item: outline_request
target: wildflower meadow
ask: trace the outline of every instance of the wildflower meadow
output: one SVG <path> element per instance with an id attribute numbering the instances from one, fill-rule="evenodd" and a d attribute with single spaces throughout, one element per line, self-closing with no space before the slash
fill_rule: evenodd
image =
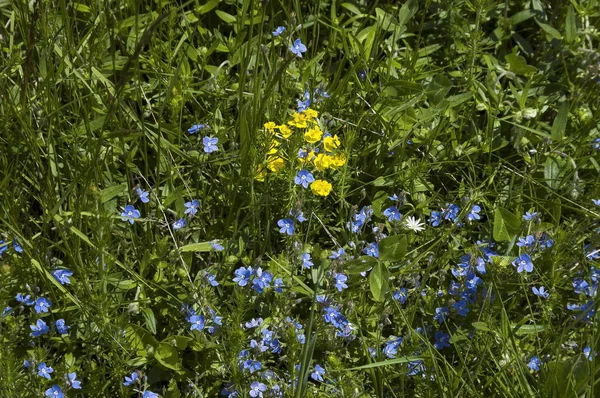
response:
<path id="1" fill-rule="evenodd" d="M 210 397 L 513 397 L 600 398 L 600 27 L 600 0 L 80 0 L 0 0 L 0 398 L 130 397 L 145 398 Z"/>

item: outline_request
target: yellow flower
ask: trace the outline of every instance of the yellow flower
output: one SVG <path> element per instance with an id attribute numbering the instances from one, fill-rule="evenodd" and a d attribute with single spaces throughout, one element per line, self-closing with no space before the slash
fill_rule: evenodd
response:
<path id="1" fill-rule="evenodd" d="M 266 153 L 269 155 L 271 155 L 277 153 L 279 145 L 280 145 L 279 142 L 274 139 L 271 142 L 269 149 L 270 150 Z"/>
<path id="2" fill-rule="evenodd" d="M 328 196 L 332 189 L 332 185 L 328 182 L 324 180 L 315 180 L 310 186 L 312 192 L 316 195 L 324 196 Z"/>
<path id="3" fill-rule="evenodd" d="M 288 125 L 299 128 L 306 128 L 307 126 L 306 118 L 303 114 L 296 112 L 295 111 L 293 115 L 293 120 L 288 122 Z"/>
<path id="4" fill-rule="evenodd" d="M 327 155 L 323 154 L 318 154 L 315 159 L 314 162 L 315 167 L 320 171 L 324 171 L 326 169 L 331 166 L 331 157 Z"/>
<path id="5" fill-rule="evenodd" d="M 326 151 L 331 152 L 335 149 L 339 147 L 341 143 L 337 135 L 333 135 L 335 136 L 329 136 L 325 137 L 323 141 L 324 147 Z"/>
<path id="6" fill-rule="evenodd" d="M 274 129 L 277 127 L 275 123 L 273 122 L 268 122 L 264 124 L 264 128 L 270 132 L 274 132 Z"/>
<path id="7" fill-rule="evenodd" d="M 311 109 L 307 109 L 303 111 L 303 115 L 304 114 L 306 118 L 311 119 L 317 119 L 318 115 L 318 112 L 315 110 Z"/>
<path id="8" fill-rule="evenodd" d="M 283 169 L 285 165 L 284 163 L 284 159 L 278 156 L 273 156 L 275 157 L 269 157 L 267 160 L 267 168 L 273 172 L 277 173 Z"/>
<path id="9" fill-rule="evenodd" d="M 317 125 L 315 128 L 310 129 L 304 134 L 304 138 L 307 142 L 311 143 L 315 143 L 320 140 L 323 134 L 323 133 Z"/>
<path id="10" fill-rule="evenodd" d="M 346 158 L 344 154 L 343 153 L 339 153 L 337 154 L 329 157 L 330 159 L 330 167 L 333 168 L 338 168 L 344 166 L 346 163 Z"/>
<path id="11" fill-rule="evenodd" d="M 289 138 L 292 134 L 293 132 L 288 126 L 284 125 L 280 125 L 280 126 L 275 127 L 279 129 L 281 136 L 285 139 Z"/>
<path id="12" fill-rule="evenodd" d="M 257 166 L 257 170 L 254 177 L 257 181 L 264 182 L 265 178 L 267 174 L 267 170 L 262 167 L 262 165 Z"/>

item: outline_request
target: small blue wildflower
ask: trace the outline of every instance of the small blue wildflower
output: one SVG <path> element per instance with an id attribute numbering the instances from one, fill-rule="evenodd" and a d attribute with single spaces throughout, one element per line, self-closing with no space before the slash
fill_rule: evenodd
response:
<path id="1" fill-rule="evenodd" d="M 143 393 L 142 398 L 159 398 L 159 396 L 158 394 L 147 390 Z"/>
<path id="2" fill-rule="evenodd" d="M 130 377 L 126 376 L 124 377 L 125 381 L 123 384 L 125 386 L 129 386 L 138 380 L 139 376 L 140 375 L 136 372 L 133 372 Z"/>
<path id="3" fill-rule="evenodd" d="M 399 199 L 398 195 L 394 193 L 392 196 L 388 196 L 388 199 L 395 202 L 399 201 Z"/>
<path id="4" fill-rule="evenodd" d="M 435 332 L 434 339 L 435 337 L 434 347 L 439 350 L 440 350 L 446 347 L 450 347 L 449 340 L 450 342 L 450 336 L 448 333 L 438 330 Z"/>
<path id="5" fill-rule="evenodd" d="M 469 221 L 471 221 L 480 220 L 480 216 L 479 213 L 481 210 L 480 206 L 476 205 L 473 205 L 470 211 L 466 216 Z"/>
<path id="6" fill-rule="evenodd" d="M 533 235 L 529 235 L 524 238 L 519 238 L 519 240 L 516 244 L 517 246 L 522 247 L 531 247 L 535 243 L 535 239 Z"/>
<path id="7" fill-rule="evenodd" d="M 205 270 L 204 275 L 210 285 L 214 287 L 215 286 L 219 286 L 219 282 L 216 279 L 216 275 L 207 273 Z"/>
<path id="8" fill-rule="evenodd" d="M 259 266 L 255 273 L 255 277 L 252 282 L 252 289 L 259 293 L 263 293 L 264 289 L 270 287 L 270 282 L 272 281 L 273 277 L 271 273 L 267 271 L 263 271 Z"/>
<path id="9" fill-rule="evenodd" d="M 457 220 L 458 214 L 460 210 L 460 207 L 456 205 L 451 203 L 446 203 L 447 208 L 443 210 L 443 214 L 442 214 L 444 219 L 453 221 L 453 222 Z"/>
<path id="10" fill-rule="evenodd" d="M 391 336 L 391 340 L 387 342 L 383 350 L 383 354 L 388 358 L 395 358 L 397 351 L 403 340 L 402 337 L 394 338 L 394 336 Z"/>
<path id="11" fill-rule="evenodd" d="M 338 259 L 345 255 L 345 251 L 344 248 L 340 248 L 340 249 L 336 251 L 334 250 L 332 251 L 330 256 L 328 257 L 331 259 Z"/>
<path id="12" fill-rule="evenodd" d="M 260 361 L 252 360 L 248 359 L 243 362 L 243 370 L 247 370 L 251 373 L 255 373 L 254 372 L 262 369 L 262 365 Z"/>
<path id="13" fill-rule="evenodd" d="M 224 250 L 224 246 L 223 246 L 217 241 L 211 241 L 210 244 L 213 250 L 218 251 L 222 251 Z"/>
<path id="14" fill-rule="evenodd" d="M 539 213 L 535 212 L 527 212 L 523 215 L 523 219 L 526 221 L 531 221 L 539 218 Z"/>
<path id="15" fill-rule="evenodd" d="M 13 308 L 9 306 L 7 306 L 7 308 L 6 306 L 2 312 L 1 317 L 5 317 L 7 315 L 12 312 Z"/>
<path id="16" fill-rule="evenodd" d="M 13 244 L 14 250 L 18 253 L 23 253 L 23 249 L 22 247 L 16 239 L 13 239 Z"/>
<path id="17" fill-rule="evenodd" d="M 127 221 L 131 224 L 133 224 L 135 219 L 139 218 L 142 214 L 132 205 L 126 205 L 121 215 L 123 221 Z"/>
<path id="18" fill-rule="evenodd" d="M 539 241 L 539 243 L 540 247 L 545 248 L 550 248 L 554 245 L 554 241 L 547 233 L 543 233 Z"/>
<path id="19" fill-rule="evenodd" d="M 383 215 L 389 219 L 387 220 L 391 222 L 394 221 L 400 221 L 401 217 L 401 215 L 399 211 L 396 206 L 392 206 L 384 210 Z"/>
<path id="20" fill-rule="evenodd" d="M 55 385 L 54 385 L 45 391 L 45 397 L 56 398 L 63 398 L 65 397 L 63 392 L 60 387 L 61 386 Z"/>
<path id="21" fill-rule="evenodd" d="M 254 398 L 256 397 L 263 398 L 263 392 L 267 392 L 267 386 L 263 383 L 256 381 L 251 383 L 249 395 Z"/>
<path id="22" fill-rule="evenodd" d="M 218 138 L 205 136 L 203 139 L 203 143 L 204 147 L 203 149 L 205 153 L 211 153 L 217 151 L 218 151 L 218 147 L 216 145 L 218 142 Z"/>
<path id="23" fill-rule="evenodd" d="M 190 327 L 190 331 L 195 330 L 201 331 L 204 329 L 205 325 L 205 320 L 203 316 L 201 315 L 192 315 L 189 320 L 190 324 L 191 323 Z"/>
<path id="24" fill-rule="evenodd" d="M 584 356 L 590 361 L 593 361 L 594 357 L 596 357 L 598 354 L 592 350 L 590 346 L 586 346 L 585 348 L 584 346 L 583 352 Z"/>
<path id="25" fill-rule="evenodd" d="M 149 192 L 145 191 L 142 189 L 138 187 L 137 189 L 136 187 L 136 192 L 138 196 L 142 203 L 147 203 L 150 201 L 149 196 Z"/>
<path id="26" fill-rule="evenodd" d="M 313 175 L 307 170 L 300 170 L 297 174 L 294 181 L 296 185 L 302 185 L 304 189 L 305 188 L 308 188 L 310 183 L 314 182 L 315 180 Z"/>
<path id="27" fill-rule="evenodd" d="M 51 379 L 51 373 L 53 373 L 54 369 L 46 365 L 46 363 L 45 362 L 41 362 L 38 367 L 38 374 L 39 376 L 47 379 Z"/>
<path id="28" fill-rule="evenodd" d="M 592 202 L 595 204 L 593 205 L 600 206 L 600 199 L 592 199 Z"/>
<path id="29" fill-rule="evenodd" d="M 440 324 L 442 324 L 446 319 L 449 314 L 449 308 L 447 307 L 437 307 L 435 311 L 436 313 L 433 318 L 436 321 Z"/>
<path id="30" fill-rule="evenodd" d="M 283 293 L 283 289 L 285 288 L 282 278 L 277 278 L 274 282 L 274 291 L 277 293 Z"/>
<path id="31" fill-rule="evenodd" d="M 600 149 L 600 138 L 595 138 L 592 144 L 592 147 L 595 149 Z"/>
<path id="32" fill-rule="evenodd" d="M 49 330 L 48 326 L 46 324 L 43 320 L 39 319 L 38 318 L 35 325 L 30 325 L 30 327 L 32 331 L 31 336 L 34 337 L 38 337 L 42 335 L 47 333 Z"/>
<path id="33" fill-rule="evenodd" d="M 184 228 L 186 225 L 186 221 L 184 218 L 180 218 L 182 219 L 177 220 L 172 224 L 173 230 L 178 230 Z"/>
<path id="34" fill-rule="evenodd" d="M 68 334 L 68 329 L 70 329 L 70 327 L 65 324 L 65 320 L 63 319 L 59 319 L 55 322 L 55 326 L 58 332 L 62 335 Z"/>
<path id="35" fill-rule="evenodd" d="M 206 125 L 204 124 L 194 124 L 187 130 L 189 134 L 194 134 L 206 128 Z"/>
<path id="36" fill-rule="evenodd" d="M 44 297 L 40 297 L 35 301 L 35 305 L 34 308 L 37 314 L 38 313 L 45 313 L 49 312 L 49 308 L 52 304 L 50 300 Z"/>
<path id="37" fill-rule="evenodd" d="M 454 303 L 453 306 L 454 308 L 460 316 L 467 316 L 468 312 L 470 311 L 467 306 L 467 299 L 463 299 L 459 301 Z"/>
<path id="38" fill-rule="evenodd" d="M 81 389 L 81 382 L 77 380 L 76 381 L 77 374 L 76 376 L 76 372 L 68 373 L 68 375 L 69 383 L 73 389 Z"/>
<path id="39" fill-rule="evenodd" d="M 66 269 L 56 269 L 51 272 L 51 274 L 61 285 L 70 284 L 70 279 L 69 279 L 73 274 L 74 273 L 70 270 Z"/>
<path id="40" fill-rule="evenodd" d="M 589 283 L 587 281 L 580 277 L 575 277 L 572 284 L 573 285 L 574 291 L 577 294 L 581 294 L 583 293 L 588 294 L 590 287 Z"/>
<path id="41" fill-rule="evenodd" d="M 311 374 L 311 378 L 316 381 L 320 381 L 322 382 L 324 381 L 323 376 L 325 373 L 325 369 L 318 364 L 315 365 L 315 369 Z"/>
<path id="42" fill-rule="evenodd" d="M 283 218 L 285 219 L 280 219 L 277 224 L 280 228 L 279 232 L 283 234 L 286 234 L 290 236 L 293 235 L 294 231 L 294 221 L 289 218 Z"/>
<path id="43" fill-rule="evenodd" d="M 442 220 L 442 216 L 441 212 L 436 211 L 432 211 L 430 217 L 430 222 L 433 227 L 435 227 L 439 226 Z"/>
<path id="44" fill-rule="evenodd" d="M 314 264 L 311 260 L 311 256 L 309 253 L 305 253 L 303 254 L 302 255 L 302 267 L 304 268 L 311 269 Z"/>
<path id="45" fill-rule="evenodd" d="M 378 244 L 375 242 L 373 242 L 363 249 L 363 253 L 364 253 L 369 256 L 376 258 L 379 258 L 379 251 Z"/>
<path id="46" fill-rule="evenodd" d="M 23 367 L 25 368 L 29 368 L 31 365 L 29 361 L 25 360 L 23 362 Z"/>
<path id="47" fill-rule="evenodd" d="M 23 298 L 23 294 L 19 293 L 15 297 L 17 301 L 26 305 L 29 306 L 33 305 L 35 302 L 32 298 L 31 300 L 31 295 L 27 295 L 24 297 Z"/>
<path id="48" fill-rule="evenodd" d="M 294 217 L 297 221 L 301 223 L 307 220 L 304 215 L 302 211 L 300 210 L 292 209 L 294 210 L 290 210 L 289 215 Z"/>
<path id="49" fill-rule="evenodd" d="M 531 370 L 535 371 L 539 371 L 542 363 L 538 356 L 533 356 L 530 360 L 527 365 Z"/>
<path id="50" fill-rule="evenodd" d="M 0 256 L 2 256 L 2 254 L 8 250 L 8 243 L 4 240 L 0 240 Z"/>
<path id="51" fill-rule="evenodd" d="M 290 51 L 297 56 L 302 57 L 302 53 L 306 52 L 307 50 L 306 46 L 302 43 L 300 38 L 297 38 L 290 47 Z"/>
<path id="52" fill-rule="evenodd" d="M 238 283 L 238 285 L 242 287 L 247 285 L 254 273 L 254 271 L 251 267 L 243 268 L 245 267 L 241 267 L 234 271 L 236 276 L 233 280 L 234 282 Z"/>
<path id="53" fill-rule="evenodd" d="M 284 26 L 278 26 L 272 33 L 273 36 L 276 37 L 281 35 L 286 29 Z"/>
<path id="54" fill-rule="evenodd" d="M 341 291 L 349 286 L 344 282 L 346 282 L 348 278 L 345 274 L 339 273 L 338 272 L 335 276 L 335 286 L 339 292 L 343 292 Z"/>
<path id="55" fill-rule="evenodd" d="M 358 78 L 362 81 L 364 82 L 367 78 L 367 74 L 366 70 L 363 69 L 358 72 Z"/>
<path id="56" fill-rule="evenodd" d="M 194 216 L 197 212 L 200 206 L 199 201 L 195 199 L 192 199 L 194 200 L 184 203 L 184 205 L 187 209 L 185 210 L 184 214 L 189 214 L 190 216 Z"/>
<path id="57" fill-rule="evenodd" d="M 531 260 L 531 258 L 528 254 L 524 253 L 525 254 L 522 254 L 516 259 L 512 262 L 512 265 L 517 267 L 517 271 L 518 273 L 522 273 L 524 271 L 528 272 L 528 273 L 533 271 L 533 264 Z"/>
<path id="58" fill-rule="evenodd" d="M 252 318 L 251 321 L 249 321 L 245 323 L 245 327 L 246 329 L 253 328 L 260 326 L 262 324 L 263 320 L 262 318 L 258 318 L 256 319 Z"/>
<path id="59" fill-rule="evenodd" d="M 400 304 L 405 304 L 407 300 L 408 296 L 407 291 L 405 288 L 400 288 L 400 289 L 393 293 L 392 298 L 395 300 L 400 302 Z"/>

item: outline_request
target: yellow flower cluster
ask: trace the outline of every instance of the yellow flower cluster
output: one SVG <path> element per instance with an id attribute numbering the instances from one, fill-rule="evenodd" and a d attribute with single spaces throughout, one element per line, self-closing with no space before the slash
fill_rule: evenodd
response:
<path id="1" fill-rule="evenodd" d="M 303 169 L 309 169 L 313 167 L 321 173 L 328 169 L 338 169 L 345 165 L 347 160 L 345 155 L 341 150 L 341 139 L 336 135 L 326 134 L 322 129 L 319 123 L 317 110 L 307 109 L 301 112 L 294 112 L 287 124 L 278 125 L 270 121 L 263 125 L 265 132 L 271 136 L 270 143 L 266 149 L 266 163 L 258 166 L 254 178 L 259 181 L 264 181 L 268 171 L 279 174 L 285 167 L 284 155 L 280 155 L 280 150 L 285 146 L 291 158 L 297 155 Z M 328 196 L 332 190 L 332 184 L 322 179 L 317 179 L 311 183 L 310 188 L 315 195 Z M 295 132 L 301 133 L 297 137 L 293 138 Z"/>

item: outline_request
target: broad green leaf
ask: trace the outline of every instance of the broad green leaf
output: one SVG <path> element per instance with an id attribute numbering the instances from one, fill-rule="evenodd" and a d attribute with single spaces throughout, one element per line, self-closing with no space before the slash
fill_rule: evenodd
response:
<path id="1" fill-rule="evenodd" d="M 540 333 L 548 329 L 548 326 L 539 324 L 537 325 L 516 325 L 514 324 L 510 326 L 513 328 L 513 331 L 517 336 L 534 334 Z"/>
<path id="2" fill-rule="evenodd" d="M 503 208 L 497 208 L 494 215 L 493 236 L 494 240 L 499 241 L 511 241 L 514 237 L 520 230 L 521 224 L 521 219 L 512 213 L 507 210 Z"/>
<path id="3" fill-rule="evenodd" d="M 388 289 L 389 272 L 382 262 L 378 262 L 375 266 L 371 272 L 369 276 L 369 280 L 370 290 L 373 296 L 374 300 L 381 302 L 385 300 L 385 295 Z"/>
<path id="4" fill-rule="evenodd" d="M 236 17 L 232 15 L 220 10 L 216 10 L 215 12 L 220 19 L 227 23 L 232 23 L 236 22 Z"/>
<path id="5" fill-rule="evenodd" d="M 566 160 L 557 156 L 551 155 L 548 156 L 544 165 L 544 177 L 548 186 L 553 189 L 558 189 L 560 186 L 567 168 L 568 164 Z"/>
<path id="6" fill-rule="evenodd" d="M 210 11 L 216 7 L 220 2 L 220 0 L 209 0 L 207 3 L 197 8 L 198 13 L 200 14 L 204 14 Z"/>
<path id="7" fill-rule="evenodd" d="M 212 248 L 211 242 L 202 242 L 198 243 L 194 243 L 185 245 L 181 247 L 180 246 L 180 251 L 183 252 L 209 252 L 213 249 Z"/>
<path id="8" fill-rule="evenodd" d="M 341 4 L 342 7 L 357 15 L 362 15 L 362 13 L 354 4 L 345 2 Z"/>
<path id="9" fill-rule="evenodd" d="M 452 84 L 449 79 L 445 76 L 441 74 L 436 74 L 431 83 L 426 87 L 425 92 L 428 99 L 434 104 L 438 104 L 443 100 L 450 90 L 452 86 Z"/>
<path id="10" fill-rule="evenodd" d="M 415 15 L 418 9 L 418 0 L 409 0 L 404 3 L 400 9 L 398 14 L 399 24 L 404 25 Z"/>
<path id="11" fill-rule="evenodd" d="M 577 33 L 576 17 L 574 9 L 572 5 L 568 5 L 565 26 L 565 38 L 566 42 L 571 43 L 576 39 Z"/>
<path id="12" fill-rule="evenodd" d="M 156 319 L 152 310 L 153 309 L 147 308 L 143 308 L 141 311 L 145 321 L 146 325 L 150 331 L 154 336 L 157 332 L 156 325 Z"/>
<path id="13" fill-rule="evenodd" d="M 557 116 L 555 117 L 551 132 L 551 139 L 556 142 L 561 140 L 565 137 L 565 133 L 567 125 L 569 104 L 568 101 L 564 101 L 561 105 L 558 112 Z"/>
<path id="14" fill-rule="evenodd" d="M 376 265 L 377 261 L 374 257 L 368 256 L 361 256 L 360 258 L 349 261 L 344 264 L 344 268 L 345 272 L 351 275 L 358 274 L 366 271 Z"/>
<path id="15" fill-rule="evenodd" d="M 155 351 L 154 357 L 159 363 L 167 368 L 177 371 L 181 370 L 181 365 L 179 355 L 177 348 L 168 342 L 160 342 L 158 346 Z"/>
<path id="16" fill-rule="evenodd" d="M 536 23 L 549 35 L 553 38 L 556 39 L 562 40 L 562 36 L 558 30 L 551 26 L 545 23 L 539 22 L 536 18 Z"/>
<path id="17" fill-rule="evenodd" d="M 385 261 L 397 261 L 401 259 L 405 256 L 407 248 L 407 239 L 405 235 L 393 235 L 395 236 L 390 236 L 383 239 L 379 242 L 379 256 L 380 260 Z"/>
<path id="18" fill-rule="evenodd" d="M 479 321 L 480 322 L 473 322 L 472 325 L 476 330 L 486 331 L 490 331 L 491 330 L 487 324 L 487 323 Z"/>
<path id="19" fill-rule="evenodd" d="M 514 54 L 506 54 L 505 59 L 509 65 L 509 70 L 517 74 L 525 75 L 527 74 L 534 73 L 538 70 L 534 66 L 528 65 L 524 57 Z"/>
<path id="20" fill-rule="evenodd" d="M 100 195 L 101 201 L 101 203 L 105 203 L 109 201 L 117 196 L 121 194 L 127 189 L 127 185 L 125 184 L 119 184 L 121 185 L 117 185 L 109 187 L 108 187 L 102 190 Z"/>

